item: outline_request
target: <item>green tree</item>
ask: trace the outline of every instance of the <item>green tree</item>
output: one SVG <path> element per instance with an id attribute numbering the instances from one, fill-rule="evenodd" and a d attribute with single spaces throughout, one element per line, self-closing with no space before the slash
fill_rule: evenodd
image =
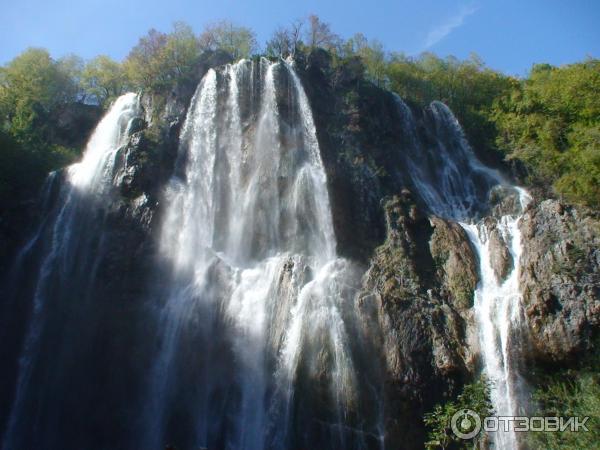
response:
<path id="1" fill-rule="evenodd" d="M 346 41 L 343 47 L 343 52 L 345 57 L 356 56 L 360 57 L 364 64 L 368 78 L 378 86 L 382 87 L 386 85 L 387 77 L 387 66 L 386 53 L 382 44 L 376 40 L 369 41 L 363 34 L 358 33 Z"/>
<path id="2" fill-rule="evenodd" d="M 82 74 L 82 85 L 88 97 L 101 106 L 104 106 L 108 100 L 118 96 L 124 92 L 126 84 L 126 79 L 125 72 L 122 65 L 105 55 L 99 55 L 88 62 L 85 67 Z"/>
<path id="3" fill-rule="evenodd" d="M 600 105 L 597 100 L 597 94 L 600 90 L 600 61 L 591 59 L 582 63 L 569 65 L 558 68 L 546 64 L 534 66 L 528 78 L 514 85 L 510 92 L 496 99 L 491 115 L 499 131 L 496 142 L 509 158 L 521 161 L 529 171 L 529 182 L 544 186 L 552 186 L 555 192 L 573 202 L 595 207 L 600 205 L 599 185 L 600 163 L 600 142 L 598 135 L 600 124 Z"/>
<path id="4" fill-rule="evenodd" d="M 167 34 L 151 29 L 130 52 L 124 63 L 125 74 L 135 88 L 148 89 L 155 91 L 165 91 L 178 83 L 187 81 L 192 78 L 201 53 L 200 43 L 190 27 L 182 22 L 176 22 L 171 32 Z"/>
<path id="5" fill-rule="evenodd" d="M 82 75 L 84 67 L 84 62 L 82 58 L 74 54 L 70 54 L 57 60 L 57 67 L 59 71 L 65 78 L 64 92 L 63 93 L 65 101 L 76 101 L 81 100 L 84 94 L 82 90 Z"/>
<path id="6" fill-rule="evenodd" d="M 167 42 L 167 35 L 151 28 L 146 35 L 139 39 L 138 44 L 131 50 L 124 63 L 124 68 L 127 76 L 136 87 L 160 90 L 168 85 L 168 75 L 164 58 L 164 48 Z"/>
<path id="7" fill-rule="evenodd" d="M 43 138 L 44 125 L 53 110 L 62 104 L 76 100 L 79 91 L 76 80 L 72 79 L 71 75 L 64 64 L 58 63 L 50 57 L 49 53 L 43 49 L 33 48 L 27 50 L 15 58 L 0 70 L 0 108 L 4 121 L 4 127 L 20 141 L 38 141 Z"/>
<path id="8" fill-rule="evenodd" d="M 162 55 L 166 69 L 170 72 L 170 77 L 178 81 L 188 81 L 192 76 L 201 53 L 200 44 L 191 27 L 183 22 L 175 22 L 173 26 L 173 30 L 168 34 Z"/>

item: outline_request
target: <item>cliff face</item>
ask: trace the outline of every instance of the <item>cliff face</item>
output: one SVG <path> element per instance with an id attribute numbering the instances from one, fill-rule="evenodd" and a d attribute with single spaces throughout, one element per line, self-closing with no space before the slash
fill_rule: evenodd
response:
<path id="1" fill-rule="evenodd" d="M 409 141 L 392 94 L 365 81 L 358 60 L 333 68 L 326 53 L 317 51 L 296 63 L 312 108 L 327 179 L 339 254 L 355 261 L 365 272 L 356 300 L 368 326 L 366 333 L 385 369 L 383 376 L 388 433 L 386 440 L 392 447 L 421 448 L 426 435 L 420 418 L 436 403 L 455 395 L 464 382 L 472 378 L 480 366 L 478 342 L 473 316 L 473 293 L 479 281 L 477 257 L 464 230 L 456 223 L 430 214 L 410 178 L 402 148 Z M 70 313 L 49 318 L 49 337 L 63 340 L 87 332 L 94 352 L 77 349 L 74 378 L 62 401 L 65 423 L 80 423 L 83 431 L 98 434 L 97 430 L 113 429 L 112 436 L 98 436 L 97 442 L 107 446 L 126 440 L 129 430 L 111 413 L 110 401 L 97 410 L 92 407 L 97 400 L 87 387 L 94 384 L 106 397 L 136 404 L 142 394 L 136 379 L 149 367 L 148 353 L 138 352 L 149 326 L 139 318 L 147 302 L 149 280 L 160 283 L 155 244 L 165 207 L 162 191 L 175 168 L 179 134 L 193 91 L 185 86 L 165 96 L 142 97 L 143 115 L 130 130 L 129 142 L 119 150 L 115 180 L 116 190 L 110 208 L 100 215 L 107 226 L 102 241 L 86 308 L 97 317 L 95 330 L 80 330 L 77 324 L 69 321 Z M 521 224 L 524 245 L 520 280 L 527 314 L 530 344 L 526 363 L 549 361 L 564 363 L 589 349 L 600 322 L 600 222 L 595 215 L 548 199 L 529 206 Z M 5 422 L 17 372 L 17 350 L 23 346 L 23 328 L 33 306 L 18 304 L 23 292 L 16 292 L 2 304 L 2 341 L 7 342 L 0 355 L 7 373 L 0 385 L 1 421 Z M 494 271 L 499 279 L 505 278 L 513 262 L 501 235 L 491 232 Z M 431 119 L 426 112 L 415 109 L 418 137 L 427 143 Z M 204 64 L 200 77 L 210 66 L 225 63 L 219 55 Z M 495 213 L 511 208 L 510 199 L 498 200 Z M 68 408 L 82 397 L 89 399 L 88 408 Z M 81 413 L 90 413 L 84 424 Z M 69 430 L 57 429 L 56 437 Z M 66 335 L 64 325 L 71 327 Z"/>
<path id="2" fill-rule="evenodd" d="M 479 342 L 473 316 L 473 293 L 479 281 L 477 257 L 463 229 L 458 224 L 430 215 L 408 175 L 410 170 L 402 156 L 405 146 L 410 144 L 391 94 L 362 80 L 358 63 L 332 69 L 326 53 L 312 53 L 302 74 L 312 106 L 329 183 L 339 248 L 342 253 L 368 263 L 359 303 L 375 317 L 382 333 L 374 338 L 386 368 L 386 393 L 389 399 L 390 416 L 398 418 L 405 426 L 394 428 L 397 439 L 409 448 L 421 446 L 424 438 L 420 416 L 435 403 L 454 395 L 463 382 L 470 379 L 481 366 Z M 598 332 L 600 280 L 598 276 L 600 223 L 596 214 L 551 200 L 536 199 L 526 211 L 520 226 L 523 236 L 520 282 L 527 316 L 527 334 L 521 363 L 524 369 L 551 361 L 557 367 L 569 363 L 592 348 L 593 338 Z M 507 243 L 489 219 L 491 265 L 498 281 L 504 280 L 515 265 Z M 517 211 L 517 199 L 498 188 L 490 191 L 491 218 Z M 418 138 L 427 143 L 431 141 L 427 113 L 412 108 L 417 120 Z"/>
<path id="3" fill-rule="evenodd" d="M 579 210 L 555 200 L 545 200 L 529 210 L 524 217 L 521 226 L 524 237 L 524 254 L 521 280 L 534 357 L 547 362 L 563 362 L 571 360 L 585 352 L 592 350 L 593 337 L 597 333 L 600 319 L 600 223 L 597 216 L 588 211 Z"/>

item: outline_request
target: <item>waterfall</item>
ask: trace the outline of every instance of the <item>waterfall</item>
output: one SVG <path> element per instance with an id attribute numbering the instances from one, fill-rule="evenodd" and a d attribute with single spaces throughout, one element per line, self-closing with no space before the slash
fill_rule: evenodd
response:
<path id="1" fill-rule="evenodd" d="M 326 178 L 308 99 L 291 63 L 246 60 L 206 73 L 195 92 L 181 132 L 177 171 L 165 191 L 166 211 L 160 239 L 162 266 L 171 275 L 160 295 L 163 304 L 157 314 L 157 356 L 151 371 L 142 429 L 144 448 L 163 448 L 168 436 L 180 437 L 182 443 L 191 432 L 190 445 L 211 448 L 245 449 L 282 448 L 320 443 L 330 448 L 362 448 L 361 439 L 347 443 L 348 435 L 361 427 L 350 422 L 351 411 L 356 408 L 356 383 L 350 334 L 356 318 L 354 297 L 357 278 L 349 262 L 337 256 Z M 190 425 L 171 423 L 184 395 L 184 409 L 193 417 Z M 194 391 L 185 392 L 179 382 L 189 372 L 195 373 Z M 315 402 L 321 402 L 322 411 L 315 410 Z M 193 353 L 184 349 L 193 344 Z"/>
<path id="2" fill-rule="evenodd" d="M 56 173 L 52 173 L 44 187 L 42 207 L 46 208 L 40 226 L 30 241 L 26 244 L 18 258 L 18 263 L 36 248 L 39 256 L 38 272 L 34 274 L 24 274 L 31 283 L 31 312 L 18 365 L 18 373 L 13 403 L 2 443 L 3 450 L 49 446 L 49 436 L 54 432 L 36 422 L 37 415 L 29 417 L 35 410 L 39 413 L 41 408 L 53 408 L 48 398 L 59 394 L 50 392 L 56 385 L 50 384 L 49 378 L 60 376 L 61 355 L 52 355 L 54 361 L 41 363 L 40 359 L 49 357 L 43 351 L 46 330 L 57 325 L 49 322 L 58 301 L 76 300 L 81 303 L 85 302 L 93 275 L 99 246 L 99 240 L 102 218 L 98 213 L 97 208 L 108 203 L 116 153 L 125 142 L 130 122 L 138 111 L 138 100 L 136 94 L 125 94 L 117 99 L 95 130 L 85 150 L 81 161 L 67 168 L 54 201 L 49 200 L 58 182 Z"/>
<path id="3" fill-rule="evenodd" d="M 474 294 L 474 308 L 479 337 L 484 373 L 491 385 L 491 399 L 497 416 L 515 416 L 522 412 L 524 397 L 521 393 L 523 386 L 518 370 L 520 348 L 523 343 L 520 335 L 524 325 L 522 298 L 519 283 L 520 258 L 522 250 L 519 223 L 522 211 L 531 200 L 527 192 L 521 188 L 508 185 L 499 173 L 482 165 L 474 155 L 457 120 L 447 106 L 439 102 L 432 102 L 428 112 L 433 118 L 436 142 L 427 148 L 417 137 L 416 121 L 411 110 L 397 95 L 396 100 L 404 131 L 408 140 L 408 146 L 404 150 L 412 181 L 418 194 L 433 214 L 459 223 L 465 231 L 478 257 L 480 280 Z M 514 211 L 483 217 L 489 211 L 488 196 L 493 187 L 506 186 L 518 200 Z M 500 244 L 507 247 L 512 265 L 508 273 L 499 276 L 493 268 L 495 255 L 491 249 L 490 238 L 493 232 L 497 234 Z M 491 435 L 496 449 L 513 450 L 520 446 L 514 431 L 499 431 Z"/>
<path id="4" fill-rule="evenodd" d="M 491 399 L 497 416 L 520 416 L 523 412 L 521 403 L 524 399 L 520 392 L 522 384 L 518 370 L 519 347 L 523 344 L 519 339 L 519 334 L 524 325 L 524 314 L 519 283 L 520 257 L 522 252 L 520 231 L 518 227 L 520 215 L 505 215 L 500 218 L 496 225 L 508 247 L 513 263 L 513 268 L 504 280 L 499 280 L 492 267 L 493 254 L 490 249 L 490 231 L 483 222 L 476 224 L 461 223 L 479 256 L 480 281 L 475 292 L 475 315 L 479 328 L 480 339 L 485 366 L 485 373 L 492 386 Z M 499 431 L 494 434 L 496 449 L 516 449 L 520 446 L 514 432 Z M 523 190 L 519 188 L 519 198 L 522 208 L 530 201 L 529 195 Z"/>
<path id="5" fill-rule="evenodd" d="M 157 190 L 149 187 L 143 225 L 136 214 L 139 201 L 119 190 L 126 157 L 139 158 L 139 177 L 154 176 L 155 148 L 149 133 L 131 133 L 142 112 L 138 95 L 126 94 L 117 99 L 95 130 L 79 162 L 48 177 L 40 203 L 40 224 L 18 255 L 10 277 L 11 300 L 28 319 L 26 329 L 7 333 L 19 343 L 7 385 L 15 378 L 14 398 L 2 439 L 2 450 L 29 448 L 115 448 L 163 449 L 170 443 L 182 448 L 247 450 L 305 448 L 350 449 L 382 448 L 396 438 L 398 405 L 385 404 L 385 393 L 404 389 L 404 380 L 389 380 L 381 354 L 374 305 L 360 305 L 362 267 L 338 254 L 327 179 L 310 104 L 292 60 L 273 62 L 263 58 L 209 69 L 196 88 L 180 130 L 176 160 L 171 178 Z M 480 280 L 473 298 L 484 372 L 493 383 L 492 400 L 499 416 L 520 413 L 521 395 L 518 361 L 523 313 L 518 283 L 521 251 L 520 216 L 530 197 L 477 160 L 452 112 L 441 102 L 433 102 L 424 114 L 422 130 L 410 109 L 397 97 L 404 132 L 403 151 L 407 178 L 430 213 L 460 223 L 478 256 Z M 518 199 L 516 207 L 491 214 L 489 195 L 500 187 Z M 497 449 L 517 448 L 519 443 L 513 434 L 492 435 Z M 498 244 L 504 250 L 505 268 L 497 269 Z M 116 435 L 103 440 L 108 431 Z"/>

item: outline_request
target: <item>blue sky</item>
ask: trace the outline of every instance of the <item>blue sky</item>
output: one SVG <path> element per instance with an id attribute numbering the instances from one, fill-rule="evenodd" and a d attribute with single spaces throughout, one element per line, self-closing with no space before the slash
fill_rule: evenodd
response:
<path id="1" fill-rule="evenodd" d="M 98 54 L 107 54 L 117 59 L 123 58 L 142 35 L 151 27 L 167 32 L 174 21 L 182 20 L 188 23 L 198 32 L 208 23 L 225 18 L 254 29 L 261 45 L 278 25 L 285 25 L 294 19 L 314 13 L 331 24 L 334 31 L 346 38 L 359 31 L 371 38 L 379 39 L 387 49 L 414 55 L 427 50 L 443 56 L 453 55 L 463 59 L 474 51 L 491 67 L 510 74 L 525 75 L 533 63 L 546 62 L 557 65 L 579 61 L 587 56 L 600 57 L 600 0 L 520 0 L 470 1 L 422 0 L 416 1 L 394 0 L 372 1 L 344 0 L 297 0 L 292 2 L 280 0 L 159 0 L 0 0 L 0 63 L 5 63 L 29 46 L 46 47 L 55 58 L 72 52 L 88 59 Z"/>

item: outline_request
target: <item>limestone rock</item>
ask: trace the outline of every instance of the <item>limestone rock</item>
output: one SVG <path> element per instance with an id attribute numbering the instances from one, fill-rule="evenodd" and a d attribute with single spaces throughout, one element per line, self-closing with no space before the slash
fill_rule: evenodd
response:
<path id="1" fill-rule="evenodd" d="M 473 303 L 473 294 L 478 281 L 477 265 L 476 256 L 463 229 L 458 224 L 435 217 L 431 217 L 431 223 L 434 229 L 430 242 L 430 247 L 436 267 L 451 297 L 454 306 L 462 310 L 470 308 Z"/>
<path id="2" fill-rule="evenodd" d="M 542 360 L 564 362 L 576 354 L 591 348 L 592 336 L 600 325 L 600 221 L 597 215 L 585 210 L 565 205 L 555 200 L 547 200 L 526 212 L 520 225 L 524 247 L 521 262 L 521 282 L 535 359 Z"/>
<path id="3" fill-rule="evenodd" d="M 497 280 L 500 283 L 506 279 L 507 275 L 511 272 L 514 267 L 514 260 L 508 248 L 508 244 L 494 223 L 493 227 L 489 233 L 489 240 L 491 265 Z"/>

